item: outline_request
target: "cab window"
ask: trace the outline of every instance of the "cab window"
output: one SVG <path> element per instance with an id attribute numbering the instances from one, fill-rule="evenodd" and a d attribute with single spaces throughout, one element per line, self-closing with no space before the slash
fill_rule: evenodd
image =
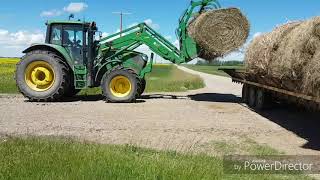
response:
<path id="1" fill-rule="evenodd" d="M 81 26 L 64 26 L 63 29 L 62 34 L 63 46 L 70 47 L 79 47 L 83 46 L 83 30 Z"/>
<path id="2" fill-rule="evenodd" d="M 53 25 L 51 30 L 50 43 L 52 44 L 61 45 L 61 26 L 55 25 Z"/>

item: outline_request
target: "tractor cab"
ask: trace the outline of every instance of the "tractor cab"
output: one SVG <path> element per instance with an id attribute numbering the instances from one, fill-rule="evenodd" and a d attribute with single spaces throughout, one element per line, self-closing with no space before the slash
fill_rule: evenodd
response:
<path id="1" fill-rule="evenodd" d="M 92 47 L 94 40 L 94 35 L 97 30 L 96 23 L 94 22 L 91 23 L 79 21 L 47 21 L 47 27 L 46 42 L 44 43 L 62 46 L 66 50 L 73 61 L 74 65 L 85 65 L 88 61 L 92 60 L 94 47 Z"/>
<path id="2" fill-rule="evenodd" d="M 47 24 L 46 44 L 56 45 L 65 50 L 70 58 L 71 62 L 68 62 L 72 68 L 74 72 L 74 79 L 76 88 L 82 88 L 94 85 L 93 72 L 93 62 L 97 54 L 95 50 L 96 43 L 94 43 L 95 39 L 95 34 L 98 29 L 95 22 L 70 21 L 48 21 Z"/>

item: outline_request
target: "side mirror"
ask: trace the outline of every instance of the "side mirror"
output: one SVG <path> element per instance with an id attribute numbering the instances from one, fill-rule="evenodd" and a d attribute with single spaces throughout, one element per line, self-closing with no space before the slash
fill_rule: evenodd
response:
<path id="1" fill-rule="evenodd" d="M 99 38 L 98 40 L 97 37 L 95 39 L 100 41 L 102 38 L 102 32 L 100 31 L 96 31 L 97 34 L 98 32 Z"/>
<path id="2" fill-rule="evenodd" d="M 100 41 L 102 38 L 102 33 L 103 32 L 99 31 L 99 35 Z"/>

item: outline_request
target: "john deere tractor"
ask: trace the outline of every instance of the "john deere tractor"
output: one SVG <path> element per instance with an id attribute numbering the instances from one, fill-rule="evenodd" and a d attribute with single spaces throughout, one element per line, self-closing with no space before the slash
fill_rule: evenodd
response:
<path id="1" fill-rule="evenodd" d="M 188 23 L 193 19 L 194 15 L 208 8 L 219 8 L 220 6 L 216 0 L 200 0 L 202 1 L 192 2 L 190 6 L 183 14 L 179 20 L 179 26 L 176 32 L 180 42 L 180 50 L 150 27 L 146 24 L 142 23 L 118 33 L 99 40 L 95 40 L 95 36 L 99 33 L 95 22 L 70 21 L 47 21 L 47 30 L 45 43 L 34 44 L 22 52 L 26 54 L 17 65 L 16 78 L 17 85 L 21 93 L 31 101 L 45 102 L 50 101 L 58 101 L 64 98 L 74 96 L 82 89 L 96 87 L 101 87 L 104 96 L 108 102 L 134 102 L 144 91 L 146 84 L 145 75 L 152 71 L 153 57 L 152 53 L 150 59 L 144 54 L 135 51 L 135 49 L 142 45 L 146 45 L 155 53 L 165 59 L 177 64 L 188 62 L 197 57 L 200 51 L 197 45 L 187 32 Z"/>

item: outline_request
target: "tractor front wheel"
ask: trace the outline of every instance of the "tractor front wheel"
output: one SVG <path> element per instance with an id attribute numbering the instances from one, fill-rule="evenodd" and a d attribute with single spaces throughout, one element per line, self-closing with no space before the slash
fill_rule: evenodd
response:
<path id="1" fill-rule="evenodd" d="M 138 94 L 138 97 L 142 97 L 141 96 L 144 92 L 146 88 L 146 81 L 144 78 L 140 80 L 140 86 Z"/>
<path id="2" fill-rule="evenodd" d="M 141 90 L 140 91 L 141 84 L 140 86 L 140 81 L 138 76 L 135 72 L 130 69 L 127 69 L 123 67 L 119 66 L 119 67 L 114 68 L 111 72 L 105 75 L 102 81 L 101 86 L 104 95 L 107 102 L 116 103 L 128 103 L 135 102 L 136 98 Z"/>

